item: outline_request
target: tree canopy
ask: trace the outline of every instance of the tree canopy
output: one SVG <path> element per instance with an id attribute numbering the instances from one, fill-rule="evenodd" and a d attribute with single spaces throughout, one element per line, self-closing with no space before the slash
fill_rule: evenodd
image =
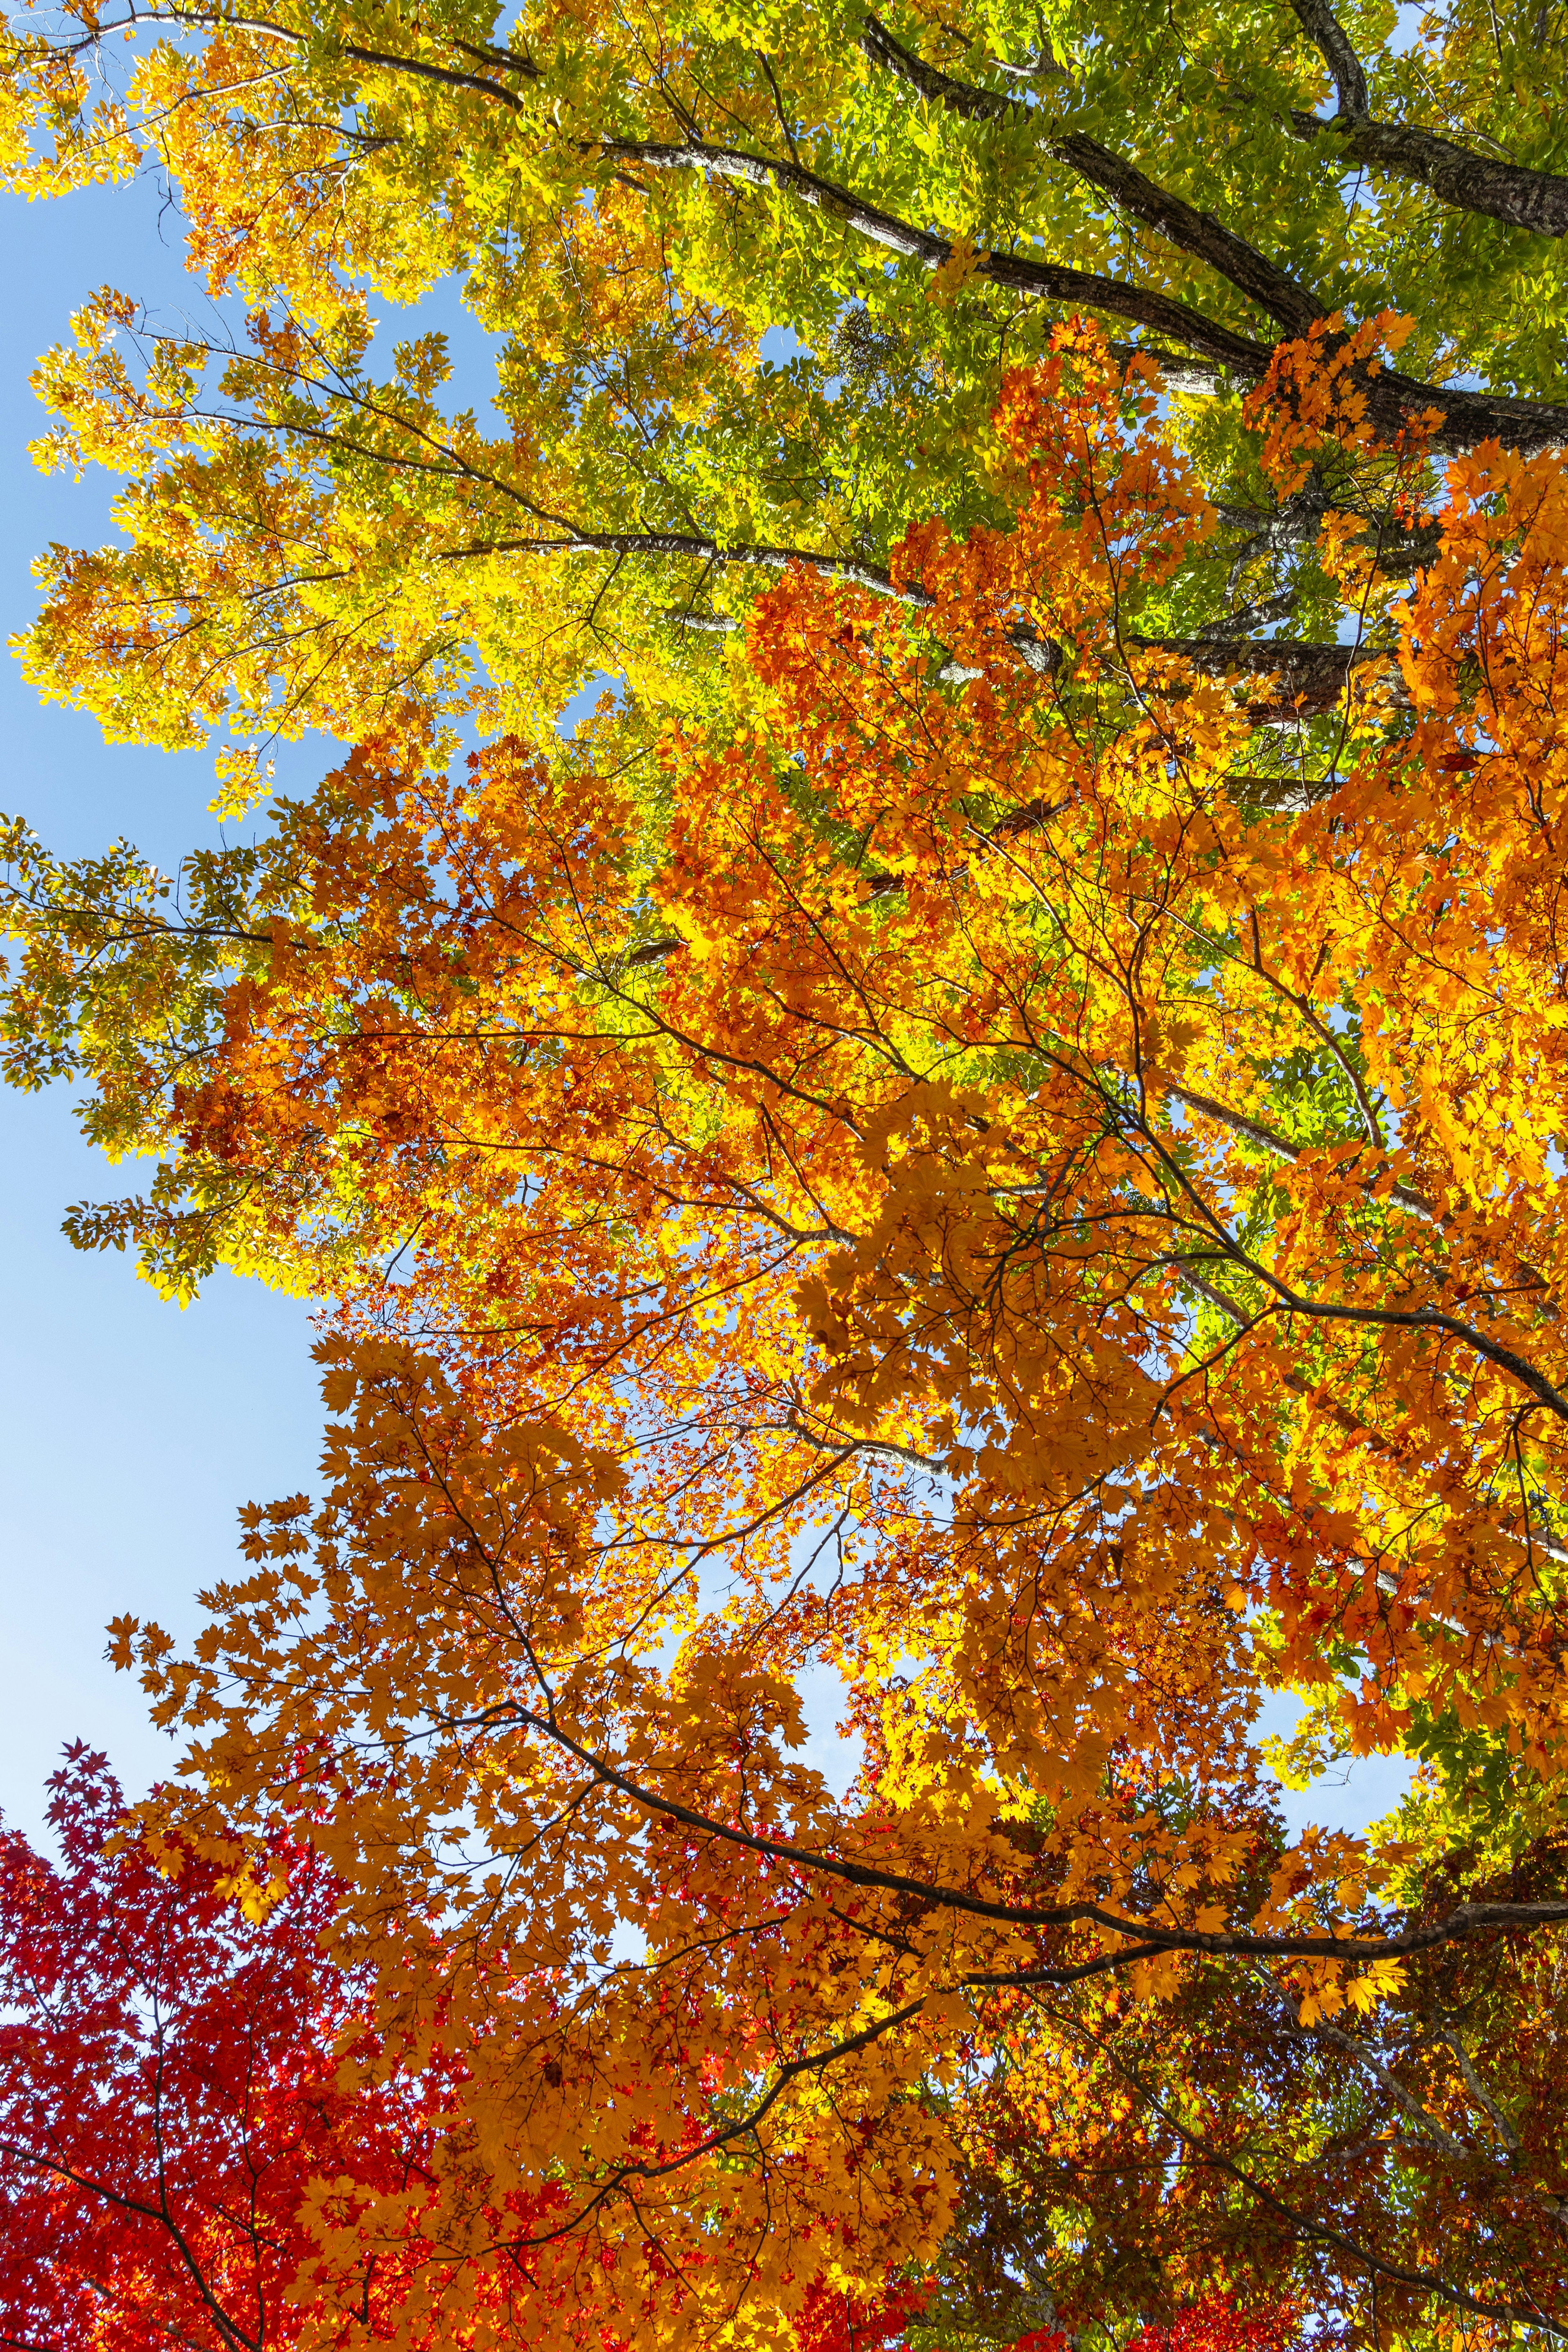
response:
<path id="1" fill-rule="evenodd" d="M 1568 224 L 1563 32 L 1552 10 L 1347 11 L 1298 1 L 1221 11 L 727 12 L 87 10 L 12 26 L 5 79 L 14 177 L 37 194 L 155 164 L 186 211 L 193 267 L 249 310 L 204 344 L 105 289 L 38 377 L 57 420 L 42 460 L 120 468 L 120 546 L 48 553 L 30 673 L 124 738 L 214 747 L 229 831 L 165 876 L 124 841 L 72 862 L 8 822 L 6 1073 L 24 1087 L 75 1074 L 94 1139 L 156 1164 L 141 1194 L 71 1218 L 178 1297 L 226 1262 L 321 1302 L 325 1491 L 256 1508 L 191 1654 L 129 1617 L 110 1631 L 187 1762 L 126 1829 L 128 1867 L 195 1872 L 271 1936 L 314 1889 L 352 2188 L 352 2226 L 286 2225 L 298 2341 L 913 2346 L 1494 2342 L 1568 2333 L 1568 2116 L 1563 2088 L 1564 1225 L 1568 522 L 1558 239 Z M 1370 1837 L 1285 1827 L 1280 1786 L 1369 1751 L 1416 1761 L 1410 1799 Z M 374 310 L 453 278 L 495 345 L 494 423 L 458 407 L 441 336 L 377 347 Z M 268 745 L 308 730 L 337 740 L 318 791 L 267 802 Z M 377 2116 L 405 2099 L 418 2168 L 392 2183 Z M 1304 1704 L 1292 1741 L 1260 1741 L 1259 1708 L 1279 1692 Z M 563 740 L 562 703 L 597 677 L 598 711 Z"/>

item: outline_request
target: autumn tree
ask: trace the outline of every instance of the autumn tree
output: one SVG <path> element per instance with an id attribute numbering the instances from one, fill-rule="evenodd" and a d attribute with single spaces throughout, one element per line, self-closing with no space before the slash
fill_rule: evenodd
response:
<path id="1" fill-rule="evenodd" d="M 225 730 L 238 794 L 271 734 L 317 725 L 348 740 L 447 716 L 538 728 L 586 674 L 622 671 L 656 708 L 723 697 L 725 631 L 789 554 L 883 590 L 894 542 L 935 511 L 955 530 L 1003 520 L 982 448 L 1006 367 L 1041 355 L 1063 314 L 1098 315 L 1124 348 L 1158 357 L 1185 405 L 1183 433 L 1223 520 L 1166 625 L 1220 633 L 1232 665 L 1272 659 L 1257 634 L 1282 620 L 1322 657 L 1335 637 L 1336 593 L 1314 553 L 1337 484 L 1312 470 L 1283 498 L 1259 471 L 1239 410 L 1281 340 L 1395 306 L 1416 339 L 1372 394 L 1386 431 L 1435 406 L 1438 447 L 1557 446 L 1563 388 L 1563 33 L 1532 6 L 1458 5 L 1401 45 L 1391 7 L 1361 6 L 1342 22 L 1316 0 L 1176 12 L 1156 36 L 1145 11 L 998 6 L 969 23 L 783 5 L 754 15 L 524 8 L 505 27 L 468 9 L 153 7 L 17 17 L 5 68 L 11 173 L 31 194 L 145 168 L 165 173 L 190 221 L 192 266 L 250 308 L 229 344 L 140 326 L 134 292 L 96 297 L 43 379 L 59 422 L 48 462 L 104 461 L 128 473 L 124 548 L 50 554 L 45 606 L 26 656 L 40 687 L 94 709 L 113 734 L 185 744 Z M 406 301 L 450 274 L 496 346 L 496 373 L 448 414 L 439 335 L 378 351 L 370 338 L 374 294 Z M 788 365 L 758 364 L 767 326 L 794 331 Z M 1395 574 L 1418 553 L 1398 535 L 1380 551 Z"/>
<path id="2" fill-rule="evenodd" d="M 758 608 L 722 726 L 668 725 L 651 758 L 632 711 L 549 757 L 506 740 L 455 780 L 369 746 L 263 844 L 193 865 L 185 906 L 129 854 L 66 869 L 17 834 L 12 921 L 27 944 L 11 1015 L 18 1075 L 85 1061 L 106 1141 L 164 1153 L 161 1190 L 103 1218 L 176 1288 L 215 1255 L 279 1265 L 344 1301 L 328 1361 L 329 1495 L 250 1517 L 251 1573 L 217 1590 L 194 1656 L 127 1621 L 116 1644 L 192 1746 L 189 1795 L 159 1817 L 227 1869 L 267 1836 L 305 1836 L 342 1883 L 341 1952 L 376 1982 L 376 2032 L 462 2048 L 480 2169 L 562 2210 L 502 2240 L 458 2200 L 428 2226 L 487 2266 L 575 2238 L 647 2318 L 721 2336 L 744 2305 L 802 2322 L 818 2282 L 861 2303 L 937 2268 L 949 2310 L 1006 2341 L 1033 2251 L 1055 2325 L 1180 2310 L 1214 2287 L 1271 2308 L 1282 2295 L 1419 2330 L 1445 2309 L 1485 2327 L 1551 2320 L 1563 2289 L 1553 1957 L 1561 1921 L 1557 1272 L 1556 688 L 1563 552 L 1556 461 L 1386 448 L 1367 395 L 1385 362 L 1373 332 L 1285 351 L 1253 416 L 1281 491 L 1329 444 L 1370 505 L 1437 551 L 1403 601 L 1381 585 L 1354 518 L 1330 518 L 1322 557 L 1369 611 L 1368 649 L 1332 723 L 1291 710 L 1289 673 L 1226 684 L 1145 624 L 1220 524 L 1145 384 L 1085 331 L 1006 383 L 991 462 L 1009 530 L 920 528 L 894 554 L 894 600 L 795 567 Z M 1311 1692 L 1324 1737 L 1428 1755 L 1432 1780 L 1390 1843 L 1283 1834 L 1250 1730 L 1262 1689 Z M 800 1690 L 823 1668 L 840 1677 L 861 1760 L 845 1790 L 801 1757 Z M 411 1965 L 397 1935 L 423 1906 L 434 1938 Z M 552 1990 L 497 2011 L 497 1979 Z"/>
<path id="3" fill-rule="evenodd" d="M 293 1841 L 332 1874 L 334 1961 L 365 1987 L 367 2046 L 460 2062 L 421 2221 L 458 2327 L 570 2267 L 583 2318 L 647 2342 L 812 2341 L 904 2313 L 915 2343 L 1161 2330 L 1281 2329 L 1304 2312 L 1371 2342 L 1566 2327 L 1561 2071 L 1563 1489 L 1562 432 L 1558 39 L 1553 18 L 1458 8 L 1399 47 L 1388 13 L 1301 5 L 1173 16 L 554 16 L 171 13 L 120 100 L 90 78 L 111 16 L 17 26 L 9 65 L 17 177 L 37 191 L 158 158 L 188 206 L 196 266 L 254 306 L 232 351 L 164 336 L 107 292 L 44 370 L 57 460 L 122 467 L 125 547 L 49 557 L 32 673 L 124 733 L 176 744 L 221 735 L 228 805 L 254 795 L 268 736 L 317 726 L 354 747 L 318 793 L 164 877 L 125 845 L 70 866 L 12 826 L 10 1076 L 86 1075 L 91 1134 L 160 1162 L 146 1196 L 74 1218 L 180 1295 L 222 1259 L 328 1300 L 326 1496 L 247 1514 L 248 1570 L 215 1589 L 193 1654 L 127 1620 L 114 1641 L 190 1753 L 145 1830 L 239 1877 Z M 1384 1837 L 1286 1836 L 1253 1727 L 1272 1690 L 1308 1699 L 1289 1773 L 1333 1749 L 1404 1748 L 1424 1777 Z M 456 272 L 497 344 L 498 433 L 444 410 L 438 341 L 375 362 L 370 303 Z M 570 746 L 552 739 L 562 697 L 596 668 L 622 685 Z M 805 1697 L 827 1690 L 852 1743 L 839 1774 L 806 1750 Z M 795 330 L 787 365 L 758 362 L 769 324 Z M 449 773 L 456 721 L 486 740 Z"/>
<path id="4" fill-rule="evenodd" d="M 302 2271 L 326 2273 L 325 2241 L 352 2239 L 355 2210 L 368 2195 L 409 2195 L 415 2210 L 429 2181 L 431 2130 L 417 2106 L 390 2090 L 345 2092 L 337 2082 L 337 2046 L 355 2035 L 354 1983 L 318 1948 L 336 1909 L 330 1878 L 305 1848 L 267 1857 L 286 1888 L 263 1921 L 262 1888 L 225 1889 L 218 1874 L 174 1847 L 156 1857 L 123 1827 L 123 1801 L 103 1758 L 77 1746 L 52 1780 L 48 1819 L 62 1854 L 54 1864 L 12 1830 L 0 1852 L 0 2338 L 11 2346 L 101 2346 L 113 2352 L 179 2344 L 236 2352 L 298 2341 L 301 2312 L 289 2294 Z M 366 2316 L 386 2292 L 368 2246 L 336 2286 Z"/>

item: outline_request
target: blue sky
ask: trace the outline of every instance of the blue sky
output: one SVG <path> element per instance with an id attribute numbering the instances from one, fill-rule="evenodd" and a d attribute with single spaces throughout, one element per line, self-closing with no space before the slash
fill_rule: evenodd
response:
<path id="1" fill-rule="evenodd" d="M 105 1621 L 124 1609 L 188 1628 L 193 1591 L 233 1562 L 235 1507 L 312 1484 L 321 1423 L 304 1307 L 224 1275 L 184 1313 L 156 1298 L 124 1257 L 76 1253 L 57 1230 L 69 1202 L 137 1188 L 134 1167 L 114 1171 L 80 1142 L 65 1092 L 27 1098 L 0 1088 L 0 1230 L 4 1238 L 4 1311 L 0 1315 L 0 1809 L 9 1822 L 36 1829 L 45 1779 L 64 1742 L 78 1736 L 106 1748 L 132 1789 L 167 1768 L 171 1749 L 146 1724 L 139 1690 L 102 1663 Z M 0 257 L 0 431 L 5 494 L 0 504 L 0 606 L 7 636 L 36 609 L 30 560 L 50 539 L 93 545 L 109 536 L 109 481 L 38 476 L 23 451 L 45 421 L 26 385 L 37 354 L 67 331 L 69 310 L 105 279 L 170 308 L 193 308 L 173 223 L 161 222 L 157 191 L 146 183 L 130 190 L 86 191 L 49 205 L 6 200 Z M 0 657 L 0 809 L 23 814 L 55 849 L 84 852 L 123 832 L 168 864 L 214 825 L 205 808 L 214 788 L 206 758 L 105 745 L 95 721 L 57 706 L 42 709 L 13 659 Z M 320 766 L 320 750 L 299 746 L 288 764 Z"/>

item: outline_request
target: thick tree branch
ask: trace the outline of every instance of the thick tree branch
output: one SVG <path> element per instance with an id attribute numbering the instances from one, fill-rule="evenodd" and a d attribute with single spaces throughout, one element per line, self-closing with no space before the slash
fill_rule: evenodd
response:
<path id="1" fill-rule="evenodd" d="M 1212 268 L 1280 322 L 1291 337 L 1305 334 L 1324 307 L 1312 293 L 1220 222 L 1152 182 L 1131 163 L 1092 140 L 1074 133 L 1040 139 L 1045 150 L 1110 199 L 1116 207 Z M 1015 98 L 1001 96 L 956 80 L 903 47 L 874 15 L 868 13 L 862 42 L 868 57 L 929 101 L 969 120 L 1030 120 L 1033 111 Z"/>
<path id="2" fill-rule="evenodd" d="M 992 250 L 976 256 L 976 275 L 1028 297 L 1128 321 L 1192 352 L 1239 383 L 1257 383 L 1269 372 L 1274 350 L 1155 290 L 1018 253 Z M 681 142 L 612 141 L 583 143 L 593 152 L 653 170 L 694 170 L 744 186 L 778 188 L 869 239 L 936 269 L 952 257 L 953 240 L 908 223 L 788 159 L 760 155 L 694 138 Z M 1387 440 L 1435 415 L 1429 446 L 1439 454 L 1458 454 L 1490 438 L 1528 452 L 1568 443 L 1568 406 L 1425 384 L 1385 368 L 1367 380 L 1368 413 Z"/>
<path id="3" fill-rule="evenodd" d="M 1336 707 L 1355 670 L 1371 666 L 1392 667 L 1395 655 L 1383 649 L 1281 639 L 1233 640 L 1207 637 L 1149 637 L 1127 635 L 1121 642 L 1134 650 L 1178 656 L 1205 676 L 1268 677 L 1273 684 L 1269 716 L 1304 719 L 1322 715 Z"/>
<path id="4" fill-rule="evenodd" d="M 1327 0 L 1291 0 L 1296 15 L 1322 56 L 1335 82 L 1339 111 L 1330 120 L 1293 109 L 1289 127 L 1303 139 L 1329 138 L 1344 163 L 1369 168 L 1423 185 L 1457 209 L 1479 214 L 1545 236 L 1568 235 L 1568 178 L 1479 154 L 1429 130 L 1373 118 L 1364 68 Z"/>
<path id="5" fill-rule="evenodd" d="M 1318 47 L 1334 80 L 1341 115 L 1348 119 L 1364 121 L 1370 111 L 1365 73 L 1349 38 L 1326 0 L 1291 0 L 1291 5 L 1305 31 Z"/>
<path id="6" fill-rule="evenodd" d="M 1505 225 L 1554 238 L 1568 235 L 1568 179 L 1476 153 L 1436 133 L 1415 126 L 1375 121 L 1327 120 L 1299 112 L 1292 114 L 1291 128 L 1303 139 L 1325 138 L 1333 142 L 1340 165 L 1370 169 L 1424 186 L 1455 209 L 1490 217 Z"/>
<path id="7" fill-rule="evenodd" d="M 1395 656 L 1385 649 L 1272 638 L 1161 637 L 1124 635 L 1121 644 L 1131 651 L 1174 656 L 1205 677 L 1269 680 L 1271 699 L 1256 714 L 1265 719 L 1306 719 L 1335 709 L 1354 672 L 1368 666 L 1392 667 Z M 934 601 L 914 583 L 896 589 L 876 568 L 789 551 L 737 547 L 715 551 L 711 561 L 735 564 L 781 564 L 792 558 L 819 571 L 859 578 L 880 593 L 917 606 Z M 1060 671 L 1065 656 L 1063 647 L 1021 626 L 1009 633 L 1009 643 L 1029 667 L 1047 677 Z M 685 614 L 673 610 L 666 616 L 673 624 L 703 631 L 727 632 L 739 625 L 724 615 Z M 522 541 L 454 551 L 458 555 L 536 550 L 556 542 Z M 975 668 L 950 662 L 940 674 L 944 683 L 959 684 L 982 674 Z M 673 539 L 666 548 L 645 544 L 645 552 L 706 552 L 705 543 L 693 541 L 675 545 Z M 577 544 L 586 547 L 598 542 L 587 534 Z"/>
<path id="8" fill-rule="evenodd" d="M 596 152 L 650 170 L 699 170 L 717 179 L 760 189 L 771 185 L 893 251 L 919 260 L 934 270 L 952 257 L 952 240 L 911 225 L 787 158 L 765 156 L 697 139 L 676 142 L 611 139 L 596 143 Z M 1272 354 L 1270 347 L 1240 335 L 1168 297 L 1105 276 L 1034 259 L 1029 255 L 991 251 L 977 256 L 977 274 L 1012 290 L 1126 320 L 1180 344 L 1250 382 L 1265 373 Z"/>

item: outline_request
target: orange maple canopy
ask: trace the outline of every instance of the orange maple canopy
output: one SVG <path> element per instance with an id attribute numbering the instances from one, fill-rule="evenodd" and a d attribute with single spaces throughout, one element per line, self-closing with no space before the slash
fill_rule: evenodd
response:
<path id="1" fill-rule="evenodd" d="M 552 757 L 502 741 L 450 779 L 402 746 L 365 746 L 258 851 L 194 872 L 187 916 L 148 915 L 134 870 L 73 877 L 28 855 L 26 1005 L 74 1028 L 108 1130 L 165 1154 L 153 1198 L 107 1216 L 174 1284 L 218 1253 L 340 1291 L 327 1363 L 329 1496 L 248 1514 L 248 1573 L 215 1589 L 194 1654 L 125 1620 L 116 1647 L 193 1744 L 183 1792 L 156 1813 L 230 1865 L 283 1822 L 316 1844 L 348 1888 L 339 1946 L 380 1975 L 378 2025 L 412 2055 L 456 2035 L 471 2070 L 436 2242 L 477 2281 L 571 2237 L 656 2337 L 769 2341 L 828 2290 L 867 2307 L 1025 2195 L 1053 2217 L 1052 2320 L 1234 2290 L 1246 2302 L 1369 2273 L 1401 2326 L 1443 2307 L 1503 2329 L 1562 2294 L 1552 2169 L 1565 2119 L 1549 2068 L 1520 2080 L 1531 2160 L 1485 2135 L 1436 2042 L 1417 2063 L 1422 2130 L 1333 2020 L 1385 2038 L 1472 1993 L 1489 2064 L 1518 2069 L 1567 1908 L 1550 1794 L 1563 1740 L 1560 1494 L 1568 1402 L 1561 1329 L 1563 501 L 1556 461 L 1479 451 L 1429 484 L 1420 447 L 1381 448 L 1356 406 L 1374 337 L 1287 351 L 1267 389 L 1280 483 L 1333 436 L 1355 489 L 1322 540 L 1365 635 L 1307 677 L 1181 634 L 1171 597 L 1215 521 L 1143 380 L 1079 335 L 1006 384 L 990 461 L 1017 509 L 1011 530 L 912 533 L 883 596 L 796 568 L 755 608 L 724 723 L 648 735 L 614 709 Z M 1283 1830 L 1252 1731 L 1261 1696 L 1304 1691 L 1325 1735 L 1500 1773 L 1522 1832 L 1434 1876 L 1453 1819 L 1429 1796 L 1382 1843 Z M 857 1760 L 843 1790 L 804 1752 L 803 1681 L 837 1676 Z M 1437 548 L 1402 602 L 1380 587 L 1365 546 L 1371 502 Z M 1342 2147 L 1322 2119 L 1354 2093 L 1387 2126 Z M 496 2217 L 549 2183 L 565 2203 L 538 2231 Z"/>

